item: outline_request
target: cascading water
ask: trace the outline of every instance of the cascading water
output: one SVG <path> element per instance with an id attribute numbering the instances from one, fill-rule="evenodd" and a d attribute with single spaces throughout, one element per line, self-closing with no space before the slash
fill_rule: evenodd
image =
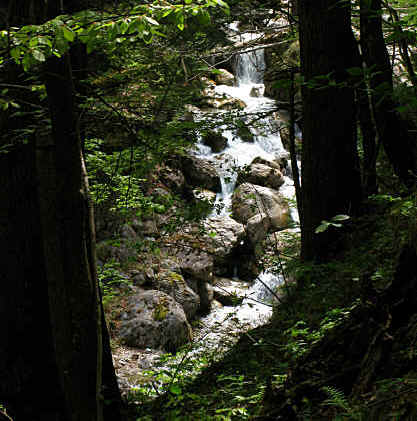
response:
<path id="1" fill-rule="evenodd" d="M 236 71 L 236 77 L 239 85 L 242 84 L 259 84 L 263 83 L 263 74 L 265 70 L 264 49 L 259 49 L 254 51 L 240 54 L 237 58 Z"/>
<path id="2" fill-rule="evenodd" d="M 222 122 L 226 112 L 218 111 L 216 118 L 219 123 L 218 131 L 229 140 L 226 149 L 219 153 L 212 153 L 211 148 L 200 143 L 197 146 L 196 154 L 214 163 L 221 179 L 222 192 L 216 196 L 215 209 L 210 217 L 221 215 L 224 219 L 229 217 L 232 197 L 237 177 L 237 168 L 250 164 L 257 156 L 271 161 L 277 158 L 288 155 L 283 146 L 277 128 L 277 123 L 271 115 L 271 111 L 277 108 L 274 100 L 264 97 L 263 75 L 265 68 L 264 53 L 262 49 L 243 52 L 237 59 L 236 74 L 236 86 L 219 85 L 214 88 L 217 94 L 226 94 L 244 101 L 246 106 L 239 118 L 243 125 L 245 123 L 253 136 L 254 142 L 247 143 L 237 135 L 235 130 Z M 187 358 L 196 361 L 199 355 L 205 355 L 209 352 L 219 356 L 235 342 L 241 332 L 265 323 L 272 314 L 272 303 L 275 299 L 273 291 L 282 282 L 282 278 L 269 272 L 262 272 L 251 286 L 246 286 L 243 302 L 237 306 L 226 306 L 212 310 L 210 314 L 201 319 L 201 327 L 195 333 L 193 350 L 187 354 Z M 285 197 L 293 199 L 295 195 L 292 179 L 284 176 L 285 182 L 280 191 Z M 292 209 L 292 220 L 299 221 L 296 210 Z M 256 126 L 250 123 L 252 118 L 257 122 Z M 203 112 L 198 118 L 204 118 Z M 208 115 L 213 118 L 213 111 Z M 165 365 L 164 370 L 170 370 Z"/>
<path id="3" fill-rule="evenodd" d="M 249 143 L 244 141 L 232 130 L 226 125 L 221 125 L 218 130 L 228 139 L 228 145 L 225 150 L 220 153 L 213 153 L 209 147 L 200 144 L 198 149 L 197 154 L 213 162 L 217 167 L 221 180 L 222 192 L 217 195 L 215 209 L 211 216 L 221 215 L 228 218 L 230 213 L 231 200 L 235 186 L 237 175 L 236 169 L 249 164 L 258 156 L 271 161 L 279 157 L 288 155 L 283 146 L 277 128 L 277 123 L 272 116 L 270 111 L 276 109 L 276 104 L 274 100 L 264 97 L 263 75 L 265 68 L 264 49 L 254 49 L 239 55 L 236 67 L 236 86 L 218 85 L 214 90 L 219 94 L 226 94 L 244 101 L 246 106 L 240 118 L 243 123 L 249 123 L 247 127 L 253 135 L 254 142 Z M 224 307 L 214 310 L 202 320 L 204 328 L 199 331 L 198 338 L 204 338 L 204 348 L 221 347 L 221 338 L 230 337 L 232 331 L 241 331 L 265 323 L 272 314 L 271 302 L 274 298 L 273 290 L 282 282 L 281 277 L 265 271 L 255 281 L 247 291 L 241 305 L 236 307 Z M 294 190 L 293 181 L 288 177 L 284 177 L 285 183 L 280 189 L 281 193 L 288 198 L 294 198 Z M 292 209 L 293 220 L 298 221 L 297 211 Z M 218 116 L 219 122 L 223 118 L 224 112 L 219 111 Z M 257 122 L 256 127 L 250 124 L 252 117 Z"/>

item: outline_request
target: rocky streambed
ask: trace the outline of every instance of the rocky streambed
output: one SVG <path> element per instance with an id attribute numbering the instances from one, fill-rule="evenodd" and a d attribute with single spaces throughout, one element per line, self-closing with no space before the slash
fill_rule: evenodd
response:
<path id="1" fill-rule="evenodd" d="M 126 288 L 126 297 L 120 301 L 121 307 L 112 327 L 117 334 L 119 344 L 114 353 L 116 368 L 122 388 L 126 391 L 148 381 L 143 376 L 144 371 L 157 365 L 163 352 L 175 353 L 181 346 L 192 342 L 193 346 L 187 358 L 196 358 L 203 353 L 215 353 L 218 357 L 241 332 L 267 321 L 271 314 L 276 290 L 282 279 L 262 264 L 262 256 L 276 254 L 286 239 L 296 236 L 297 213 L 289 202 L 295 195 L 288 165 L 288 154 L 281 140 L 280 132 L 285 133 L 286 125 L 278 116 L 275 101 L 264 96 L 263 76 L 265 69 L 264 53 L 262 49 L 241 53 L 237 61 L 234 75 L 222 69 L 217 76 L 217 82 L 206 80 L 204 108 L 190 107 L 187 118 L 217 121 L 217 128 L 199 134 L 198 145 L 176 164 L 159 169 L 160 184 L 152 193 L 161 197 L 168 197 L 173 191 L 191 194 L 193 200 L 211 208 L 209 216 L 201 222 L 189 223 L 174 231 L 161 233 L 174 213 L 156 214 L 124 226 L 121 232 L 121 242 L 117 247 L 104 243 L 98 246 L 99 257 L 104 261 L 111 258 L 137 260 L 125 276 L 132 281 Z M 146 240 L 148 252 L 134 252 L 131 247 L 140 238 Z M 232 124 L 224 122 L 224 117 L 234 116 Z"/>

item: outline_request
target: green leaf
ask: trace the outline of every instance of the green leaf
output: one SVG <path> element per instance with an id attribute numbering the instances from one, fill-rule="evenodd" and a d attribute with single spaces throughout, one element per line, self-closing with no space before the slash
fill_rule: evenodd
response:
<path id="1" fill-rule="evenodd" d="M 326 221 L 323 220 L 319 226 L 315 229 L 315 233 L 317 234 L 323 232 L 327 230 L 330 224 Z"/>
<path id="2" fill-rule="evenodd" d="M 162 14 L 162 17 L 165 17 L 172 13 L 174 10 L 175 9 L 171 7 Z"/>
<path id="3" fill-rule="evenodd" d="M 344 214 L 340 214 L 335 216 L 330 220 L 333 221 L 344 221 L 350 219 L 350 216 Z"/>
<path id="4" fill-rule="evenodd" d="M 43 36 L 38 38 L 38 43 L 42 45 L 47 45 L 48 47 L 52 47 L 52 43 L 50 39 L 47 37 L 46 37 Z"/>
<path id="5" fill-rule="evenodd" d="M 352 67 L 345 70 L 352 76 L 361 76 L 363 75 L 363 71 L 362 68 L 358 67 Z"/>
<path id="6" fill-rule="evenodd" d="M 20 55 L 20 49 L 16 47 L 16 48 L 11 49 L 10 54 L 15 60 L 16 62 L 19 59 Z"/>
<path id="7" fill-rule="evenodd" d="M 73 42 L 75 38 L 75 36 L 74 32 L 67 27 L 65 26 L 63 26 L 62 29 L 63 34 L 66 40 L 70 42 Z"/>
<path id="8" fill-rule="evenodd" d="M 158 26 L 160 24 L 157 21 L 150 17 L 146 16 L 145 17 L 145 18 L 150 24 Z"/>
<path id="9" fill-rule="evenodd" d="M 29 42 L 29 47 L 31 48 L 35 47 L 38 43 L 38 37 L 32 37 Z"/>
<path id="10" fill-rule="evenodd" d="M 32 54 L 35 59 L 40 62 L 44 62 L 46 58 L 45 57 L 44 53 L 40 50 L 34 49 L 36 50 L 33 50 Z"/>
<path id="11" fill-rule="evenodd" d="M 177 384 L 172 384 L 169 389 L 170 392 L 175 395 L 179 395 L 183 392 L 182 391 L 181 387 Z"/>
<path id="12" fill-rule="evenodd" d="M 127 31 L 129 27 L 129 25 L 127 21 L 125 20 L 123 20 L 120 25 L 120 32 L 121 34 L 125 34 Z"/>

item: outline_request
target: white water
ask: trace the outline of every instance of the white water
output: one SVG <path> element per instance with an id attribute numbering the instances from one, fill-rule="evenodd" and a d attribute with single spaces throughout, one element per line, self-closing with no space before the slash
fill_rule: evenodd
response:
<path id="1" fill-rule="evenodd" d="M 219 132 L 228 139 L 228 147 L 220 153 L 212 153 L 211 148 L 199 143 L 196 154 L 213 162 L 218 170 L 221 180 L 222 192 L 217 195 L 213 214 L 219 213 L 218 208 L 221 207 L 220 215 L 227 217 L 230 213 L 231 201 L 237 176 L 237 168 L 250 164 L 257 156 L 271 161 L 288 154 L 283 147 L 277 127 L 277 123 L 269 112 L 276 109 L 275 101 L 264 96 L 263 74 L 265 69 L 264 53 L 262 49 L 240 54 L 237 63 L 236 76 L 237 86 L 220 85 L 215 87 L 216 93 L 220 94 L 224 93 L 245 102 L 246 107 L 243 111 L 242 119 L 248 123 L 251 119 L 256 119 L 256 126 L 247 125 L 254 136 L 254 143 L 245 142 L 236 135 L 235 131 L 223 125 L 218 128 Z M 266 322 L 272 314 L 273 291 L 282 281 L 279 276 L 268 273 L 262 273 L 249 289 L 241 305 L 236 307 L 223 307 L 215 310 L 201 320 L 205 327 L 198 333 L 200 338 L 204 337 L 205 348 L 209 342 L 211 346 L 220 343 L 222 334 L 227 335 L 234 331 L 246 330 Z M 285 183 L 279 190 L 285 197 L 293 199 L 295 194 L 293 182 L 289 177 L 285 177 Z M 251 91 L 255 88 L 261 94 L 257 97 L 250 96 Z M 295 209 L 292 213 L 293 219 L 298 220 Z M 219 111 L 220 122 L 224 112 Z M 212 331 L 215 325 L 216 329 Z"/>
<path id="2" fill-rule="evenodd" d="M 263 74 L 265 67 L 263 49 L 242 54 L 239 59 L 236 73 L 237 85 L 232 87 L 224 85 L 216 86 L 215 91 L 220 94 L 224 93 L 243 100 L 246 104 L 242 118 L 246 121 L 250 121 L 252 117 L 257 119 L 257 126 L 248 125 L 256 140 L 252 143 L 245 142 L 236 135 L 235 131 L 226 125 L 221 125 L 222 118 L 226 112 L 218 111 L 218 119 L 221 126 L 216 130 L 228 139 L 228 147 L 220 153 L 212 153 L 211 148 L 199 143 L 195 154 L 213 162 L 218 170 L 221 180 L 222 192 L 217 195 L 216 204 L 222 207 L 221 212 L 213 210 L 213 216 L 218 213 L 227 218 L 230 213 L 231 200 L 237 176 L 237 168 L 249 164 L 258 156 L 268 160 L 273 160 L 280 157 L 288 155 L 283 146 L 277 128 L 277 124 L 269 111 L 276 109 L 275 101 L 264 96 Z M 282 281 L 282 277 L 268 272 L 262 272 L 247 291 L 241 305 L 232 307 L 226 306 L 212 310 L 210 314 L 201 319 L 201 327 L 195 332 L 194 349 L 189 353 L 187 358 L 195 359 L 199 356 L 209 353 L 218 357 L 236 341 L 239 336 L 243 332 L 267 322 L 272 314 L 272 308 L 275 298 L 273 292 Z M 295 194 L 293 182 L 289 177 L 285 177 L 285 183 L 279 190 L 285 197 L 293 199 Z M 260 93 L 260 97 L 253 97 L 249 95 L 253 88 L 257 88 Z M 293 219 L 298 222 L 298 216 L 296 210 L 292 210 Z M 203 113 L 199 118 L 205 118 Z M 214 113 L 210 113 L 211 120 Z"/>

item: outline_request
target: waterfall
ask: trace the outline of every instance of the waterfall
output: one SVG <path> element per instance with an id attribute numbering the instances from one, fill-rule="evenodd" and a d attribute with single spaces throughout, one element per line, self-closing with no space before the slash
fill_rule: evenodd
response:
<path id="1" fill-rule="evenodd" d="M 265 69 L 264 49 L 258 49 L 258 50 L 247 52 L 242 53 L 237 57 L 236 72 L 236 76 L 239 87 L 242 84 L 263 84 L 263 76 Z"/>

